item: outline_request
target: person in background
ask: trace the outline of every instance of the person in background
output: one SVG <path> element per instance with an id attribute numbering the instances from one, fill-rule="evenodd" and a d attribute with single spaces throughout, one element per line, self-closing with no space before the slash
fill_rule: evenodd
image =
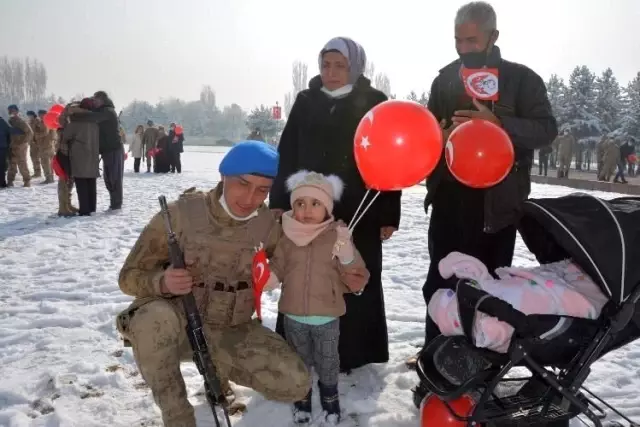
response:
<path id="1" fill-rule="evenodd" d="M 68 146 L 70 167 L 70 176 L 74 181 L 78 198 L 79 206 L 78 214 L 82 216 L 89 216 L 97 210 L 97 194 L 96 183 L 99 171 L 99 125 L 91 121 L 71 121 L 63 129 L 61 146 Z M 88 112 L 94 109 L 92 98 L 84 98 L 75 111 L 84 110 Z"/>
<path id="2" fill-rule="evenodd" d="M 133 156 L 134 160 L 134 172 L 139 174 L 140 170 L 140 165 L 145 156 L 143 143 L 144 127 L 143 125 L 138 125 L 136 128 L 130 144 L 128 152 Z"/>
<path id="3" fill-rule="evenodd" d="M 147 120 L 147 129 L 145 129 L 142 139 L 143 147 L 143 151 L 146 158 L 147 166 L 147 173 L 151 173 L 152 164 L 152 158 L 149 153 L 152 150 L 156 148 L 156 144 L 159 138 L 159 130 L 154 127 L 154 122 L 151 120 Z M 153 163 L 156 163 L 154 158 Z"/>
<path id="4" fill-rule="evenodd" d="M 335 218 L 349 224 L 367 191 L 354 159 L 353 144 L 356 129 L 360 121 L 371 108 L 387 100 L 387 95 L 371 86 L 371 82 L 363 75 L 366 64 L 366 54 L 361 46 L 349 38 L 341 37 L 330 40 L 318 53 L 319 75 L 310 80 L 308 89 L 298 93 L 279 142 L 280 164 L 277 177 L 269 195 L 271 207 L 276 215 L 290 209 L 290 199 L 285 185 L 287 177 L 300 169 L 339 177 L 345 184 L 343 196 L 334 208 Z M 388 335 L 381 275 L 383 258 L 382 243 L 390 238 L 399 226 L 401 210 L 401 191 L 381 193 L 353 230 L 354 245 L 362 256 L 370 276 L 362 295 L 345 294 L 346 314 L 340 318 L 340 338 L 339 347 L 341 372 L 347 372 L 371 363 L 386 363 L 389 359 Z M 277 331 L 286 336 L 283 326 L 283 314 L 278 314 Z M 372 199 L 370 193 L 365 206 Z"/>
<path id="5" fill-rule="evenodd" d="M 34 172 L 31 178 L 38 178 L 42 177 L 42 168 L 46 166 L 41 163 L 39 145 L 37 141 L 41 136 L 43 132 L 44 124 L 39 122 L 38 116 L 35 111 L 29 110 L 26 114 L 28 119 L 28 123 L 33 132 L 33 138 L 29 142 L 29 152 Z"/>
<path id="6" fill-rule="evenodd" d="M 9 118 L 8 122 L 10 126 L 19 130 L 21 132 L 13 132 L 11 136 L 10 153 L 10 160 L 7 175 L 7 187 L 13 187 L 15 178 L 18 171 L 22 177 L 24 187 L 31 187 L 31 176 L 28 165 L 27 158 L 27 152 L 29 148 L 29 144 L 33 137 L 33 131 L 26 121 L 20 116 L 18 107 L 14 104 L 8 107 Z"/>
<path id="7" fill-rule="evenodd" d="M 79 210 L 72 205 L 72 192 L 74 187 L 74 183 L 71 174 L 70 154 L 68 142 L 63 139 L 64 130 L 69 123 L 69 110 L 74 104 L 68 104 L 58 118 L 60 127 L 57 131 L 56 147 L 55 148 L 56 152 L 55 156 L 60 166 L 64 172 L 65 177 L 59 177 L 57 190 L 59 206 L 58 209 L 58 216 L 65 217 L 75 216 Z"/>
<path id="8" fill-rule="evenodd" d="M 539 156 L 539 175 L 548 176 L 549 159 L 552 152 L 552 146 L 547 146 L 540 149 L 538 154 Z"/>
<path id="9" fill-rule="evenodd" d="M 259 128 L 255 128 L 250 134 L 248 137 L 248 140 L 262 141 L 266 141 L 265 140 Z"/>
<path id="10" fill-rule="evenodd" d="M 7 188 L 6 174 L 9 158 L 9 153 L 11 138 L 11 128 L 4 118 L 0 117 L 0 188 Z"/>
<path id="11" fill-rule="evenodd" d="M 559 166 L 557 173 L 557 178 L 568 178 L 573 155 L 574 147 L 576 145 L 576 141 L 567 128 L 565 129 L 560 136 L 557 137 Z"/>
<path id="12" fill-rule="evenodd" d="M 619 149 L 620 156 L 617 163 L 617 167 L 618 169 L 613 182 L 627 184 L 628 182 L 625 178 L 624 173 L 628 163 L 628 159 L 631 154 L 635 152 L 634 146 L 628 141 L 626 141 L 620 145 L 620 151 Z"/>
<path id="13" fill-rule="evenodd" d="M 119 210 L 122 208 L 123 198 L 124 147 L 121 140 L 119 122 L 113 102 L 105 91 L 99 91 L 94 94 L 93 99 L 94 110 L 90 112 L 77 112 L 70 109 L 71 121 L 77 120 L 82 121 L 93 121 L 98 123 L 100 138 L 100 155 L 102 156 L 103 168 L 103 178 L 110 197 L 109 211 Z"/>
<path id="14" fill-rule="evenodd" d="M 38 117 L 34 118 L 31 126 L 34 133 L 34 144 L 38 155 L 41 168 L 44 173 L 45 179 L 41 184 L 47 184 L 54 183 L 53 172 L 51 167 L 51 163 L 54 152 L 54 148 L 52 142 L 54 131 L 47 128 L 43 122 L 43 118 L 46 113 L 46 110 L 38 110 Z M 38 175 L 36 171 L 34 177 Z"/>
<path id="15" fill-rule="evenodd" d="M 170 147 L 171 143 L 168 136 L 165 131 L 165 129 L 163 126 L 159 126 L 158 131 L 158 139 L 156 142 L 156 147 L 158 150 L 154 158 L 154 173 L 168 173 L 170 170 L 170 154 L 171 156 Z"/>
<path id="16" fill-rule="evenodd" d="M 184 133 L 176 134 L 176 126 L 175 122 L 170 124 L 168 139 L 169 137 L 170 167 L 170 173 L 181 173 L 181 153 L 184 152 L 183 144 L 184 140 Z"/>

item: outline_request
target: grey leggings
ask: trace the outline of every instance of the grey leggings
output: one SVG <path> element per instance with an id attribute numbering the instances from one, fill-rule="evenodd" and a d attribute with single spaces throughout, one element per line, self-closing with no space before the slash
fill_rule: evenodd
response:
<path id="1" fill-rule="evenodd" d="M 314 367 L 320 381 L 323 385 L 332 386 L 338 384 L 340 365 L 338 347 L 340 331 L 339 326 L 339 318 L 322 325 L 310 325 L 298 322 L 284 315 L 284 327 L 287 341 L 295 350 L 302 359 L 309 370 Z"/>

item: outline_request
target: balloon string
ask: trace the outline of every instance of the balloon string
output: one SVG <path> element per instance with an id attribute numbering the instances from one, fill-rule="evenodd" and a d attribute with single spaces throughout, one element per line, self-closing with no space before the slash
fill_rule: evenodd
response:
<path id="1" fill-rule="evenodd" d="M 363 210 L 359 217 L 358 217 L 354 222 L 352 217 L 352 219 L 353 225 L 348 229 L 352 232 L 354 231 L 353 230 L 364 216 L 368 210 L 372 205 L 380 194 L 382 194 L 378 190 L 372 199 L 369 203 Z M 365 199 L 366 195 L 366 193 L 364 198 L 363 196 L 363 202 Z M 355 219 L 355 214 L 354 217 Z"/>
<path id="2" fill-rule="evenodd" d="M 352 225 L 357 217 L 368 195 L 371 190 L 367 188 L 367 190 L 361 201 L 348 225 L 348 229 L 350 230 L 352 229 Z"/>

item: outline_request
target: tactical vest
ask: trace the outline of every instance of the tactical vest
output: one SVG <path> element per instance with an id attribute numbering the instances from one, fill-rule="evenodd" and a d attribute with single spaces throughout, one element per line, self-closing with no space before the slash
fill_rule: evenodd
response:
<path id="1" fill-rule="evenodd" d="M 210 207 L 209 196 L 204 192 L 188 191 L 180 196 L 177 203 L 179 214 L 180 230 L 179 241 L 195 283 L 193 291 L 203 322 L 214 328 L 238 325 L 251 320 L 255 305 L 252 282 L 252 260 L 257 248 L 262 243 L 266 244 L 274 224 L 272 216 L 267 212 L 261 212 L 257 217 L 245 222 L 233 221 L 225 214 L 216 216 Z M 222 211 L 222 207 L 216 205 L 215 209 Z"/>

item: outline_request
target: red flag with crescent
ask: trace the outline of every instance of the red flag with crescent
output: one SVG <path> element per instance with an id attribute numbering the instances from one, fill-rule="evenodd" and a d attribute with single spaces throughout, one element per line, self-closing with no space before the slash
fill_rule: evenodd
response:
<path id="1" fill-rule="evenodd" d="M 270 271 L 267 259 L 267 255 L 262 243 L 260 247 L 256 248 L 256 252 L 253 258 L 252 265 L 252 273 L 254 297 L 255 301 L 255 307 L 257 316 L 261 321 L 261 296 L 264 288 L 270 276 Z"/>

